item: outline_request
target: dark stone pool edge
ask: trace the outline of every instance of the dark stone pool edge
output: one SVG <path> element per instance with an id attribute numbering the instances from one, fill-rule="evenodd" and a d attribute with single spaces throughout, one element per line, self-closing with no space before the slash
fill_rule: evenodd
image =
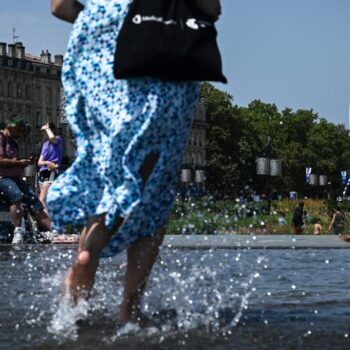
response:
<path id="1" fill-rule="evenodd" d="M 298 236 L 290 235 L 216 235 L 193 235 L 187 236 L 173 235 L 166 235 L 163 245 L 173 247 L 206 249 L 215 248 L 237 249 L 240 248 L 263 249 L 350 249 L 350 243 L 341 240 L 338 236 L 328 235 L 320 236 L 302 235 Z"/>
<path id="2" fill-rule="evenodd" d="M 328 235 L 320 236 L 302 235 L 298 236 L 288 235 L 208 235 L 166 235 L 163 243 L 163 247 L 172 248 L 201 249 L 238 249 L 242 248 L 259 249 L 350 249 L 350 243 L 342 240 L 337 236 Z M 40 245 L 41 248 L 52 246 L 59 248 L 70 247 L 75 247 L 75 244 L 64 244 L 60 245 Z M 26 245 L 20 246 L 12 246 L 15 249 L 23 249 Z M 12 245 L 0 244 L 0 249 L 8 247 Z"/>

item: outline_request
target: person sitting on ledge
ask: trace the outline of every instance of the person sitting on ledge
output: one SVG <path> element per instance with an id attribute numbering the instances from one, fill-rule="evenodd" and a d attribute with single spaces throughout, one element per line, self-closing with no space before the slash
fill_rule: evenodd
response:
<path id="1" fill-rule="evenodd" d="M 29 185 L 22 179 L 24 168 L 35 162 L 35 158 L 29 159 L 21 159 L 19 153 L 19 148 L 16 140 L 26 137 L 30 133 L 30 128 L 21 117 L 13 116 L 6 124 L 4 128 L 0 132 L 0 191 L 4 200 L 9 206 L 11 220 L 14 226 L 14 234 L 12 244 L 18 244 L 23 243 L 25 232 L 22 226 L 22 220 L 23 214 L 21 202 L 24 202 L 37 221 L 42 231 L 50 231 L 51 227 L 51 223 L 49 217 L 45 212 L 43 206 Z"/>

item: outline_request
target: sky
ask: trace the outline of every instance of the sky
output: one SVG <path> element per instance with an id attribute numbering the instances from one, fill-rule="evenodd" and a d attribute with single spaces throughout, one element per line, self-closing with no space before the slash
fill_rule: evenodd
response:
<path id="1" fill-rule="evenodd" d="M 217 87 L 233 95 L 235 103 L 241 106 L 247 106 L 252 100 L 259 99 L 268 103 L 275 103 L 280 110 L 288 107 L 294 109 L 312 109 L 322 117 L 334 123 L 341 123 L 349 126 L 350 81 L 350 0 L 222 0 L 223 14 L 217 26 L 225 74 L 230 82 L 226 85 L 216 83 Z M 69 35 L 71 26 L 52 17 L 49 10 L 50 0 L 13 0 L 1 1 L 0 24 L 0 41 L 12 43 L 12 28 L 15 27 L 20 40 L 25 46 L 28 53 L 39 55 L 42 49 L 48 49 L 53 54 L 64 53 Z"/>

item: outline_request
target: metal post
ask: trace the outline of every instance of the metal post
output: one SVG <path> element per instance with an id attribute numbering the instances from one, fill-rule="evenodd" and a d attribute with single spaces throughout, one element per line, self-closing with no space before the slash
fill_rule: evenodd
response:
<path id="1" fill-rule="evenodd" d="M 332 190 L 332 186 L 331 188 L 332 183 L 330 182 L 328 182 L 329 188 L 328 200 L 331 201 L 332 199 L 332 192 L 331 194 Z"/>
<path id="2" fill-rule="evenodd" d="M 267 186 L 267 193 L 268 209 L 267 214 L 270 215 L 271 209 L 271 198 L 270 194 L 271 188 L 271 149 L 270 144 L 271 146 L 271 139 L 269 135 L 268 137 L 268 167 Z"/>

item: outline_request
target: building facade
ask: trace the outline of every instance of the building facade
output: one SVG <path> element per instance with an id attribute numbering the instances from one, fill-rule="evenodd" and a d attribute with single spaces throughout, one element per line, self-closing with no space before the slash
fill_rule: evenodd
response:
<path id="1" fill-rule="evenodd" d="M 0 122 L 5 122 L 10 116 L 15 114 L 22 116 L 31 127 L 31 134 L 26 141 L 21 152 L 24 157 L 34 153 L 39 154 L 42 142 L 42 137 L 40 129 L 45 122 L 50 121 L 55 123 L 58 130 L 58 134 L 62 135 L 64 142 L 64 152 L 66 156 L 71 157 L 74 155 L 74 151 L 68 126 L 62 118 L 61 107 L 62 94 L 61 83 L 61 72 L 63 59 L 63 55 L 56 55 L 53 60 L 49 51 L 42 51 L 40 58 L 26 53 L 25 48 L 20 41 L 14 44 L 0 43 Z"/>
<path id="2" fill-rule="evenodd" d="M 4 122 L 12 115 L 16 114 L 22 116 L 31 127 L 31 134 L 26 141 L 21 150 L 21 154 L 26 157 L 32 154 L 39 154 L 42 143 L 41 126 L 48 121 L 54 122 L 58 130 L 58 134 L 63 136 L 64 143 L 64 154 L 67 160 L 72 161 L 74 157 L 75 149 L 69 127 L 64 117 L 64 103 L 61 79 L 61 74 L 63 59 L 63 55 L 55 55 L 53 60 L 48 50 L 42 51 L 40 57 L 25 53 L 25 48 L 21 42 L 13 44 L 0 43 L 0 122 Z M 197 107 L 191 134 L 189 138 L 183 161 L 181 181 L 191 183 L 200 183 L 205 181 L 205 138 L 206 120 L 204 104 L 200 102 Z"/>

